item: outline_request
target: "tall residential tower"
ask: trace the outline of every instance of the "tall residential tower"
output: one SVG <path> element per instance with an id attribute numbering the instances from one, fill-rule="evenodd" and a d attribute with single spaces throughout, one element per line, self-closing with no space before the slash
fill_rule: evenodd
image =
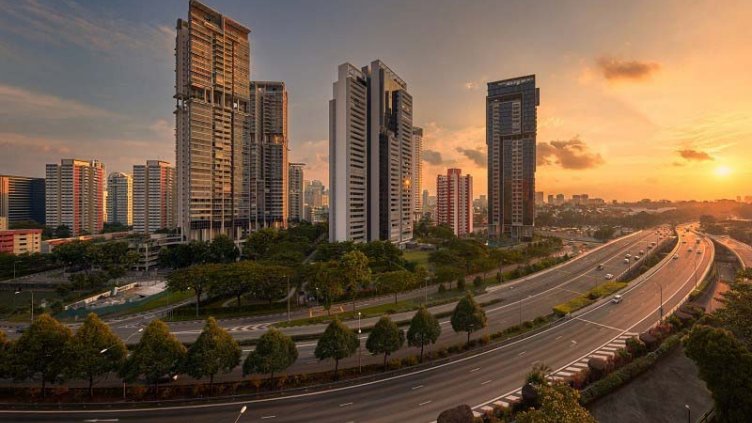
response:
<path id="1" fill-rule="evenodd" d="M 112 172 L 107 179 L 107 188 L 106 207 L 107 223 L 129 226 L 133 224 L 133 179 L 130 175 L 120 172 Z"/>
<path id="2" fill-rule="evenodd" d="M 148 160 L 145 165 L 133 165 L 133 228 L 135 232 L 144 233 L 152 233 L 161 229 L 173 229 L 176 225 L 175 169 L 167 162 L 158 160 Z"/>
<path id="3" fill-rule="evenodd" d="M 288 98 L 284 82 L 258 81 L 251 81 L 250 85 L 249 148 L 249 164 L 246 178 L 249 189 L 251 227 L 255 229 L 266 227 L 286 227 L 288 219 L 288 194 L 289 190 L 288 169 Z"/>
<path id="4" fill-rule="evenodd" d="M 461 169 L 451 168 L 447 170 L 447 175 L 438 175 L 437 180 L 437 224 L 442 224 L 447 225 L 452 228 L 454 234 L 460 237 L 473 233 L 473 210 L 472 175 L 461 175 Z"/>
<path id="5" fill-rule="evenodd" d="M 67 226 L 74 237 L 85 233 L 92 234 L 99 234 L 103 227 L 103 194 L 105 182 L 104 171 L 104 165 L 96 160 L 88 161 L 73 159 L 63 159 L 60 164 L 46 164 L 46 225 L 55 228 L 59 226 Z"/>
<path id="6" fill-rule="evenodd" d="M 347 62 L 338 68 L 338 78 L 333 87 L 333 98 L 330 102 L 330 169 L 331 205 L 329 215 L 330 241 L 356 241 L 387 240 L 397 244 L 402 244 L 412 239 L 413 185 L 413 163 L 414 157 L 412 115 L 412 97 L 407 90 L 407 84 L 381 61 L 377 60 L 359 70 Z"/>
<path id="7" fill-rule="evenodd" d="M 412 142 L 413 148 L 412 167 L 413 183 L 412 181 L 413 220 L 418 221 L 422 216 L 422 211 L 423 207 L 422 202 L 422 157 L 423 135 L 423 129 L 415 126 L 412 131 Z"/>
<path id="8" fill-rule="evenodd" d="M 182 236 L 188 240 L 209 240 L 222 233 L 236 239 L 247 233 L 249 218 L 249 200 L 244 182 L 245 167 L 249 161 L 246 143 L 250 120 L 250 66 L 249 29 L 242 25 L 195 0 L 190 0 L 188 20 L 178 19 L 176 45 L 176 144 L 178 201 L 177 210 Z"/>
<path id="9" fill-rule="evenodd" d="M 535 75 L 527 76 L 488 83 L 486 139 L 488 150 L 488 185 L 489 205 L 488 214 L 489 236 L 496 237 L 507 236 L 516 240 L 528 240 L 532 238 L 535 212 L 535 185 L 537 122 L 537 111 L 540 95 L 535 83 Z"/>
<path id="10" fill-rule="evenodd" d="M 291 222 L 299 222 L 304 219 L 304 163 L 289 163 L 289 199 L 288 203 L 289 207 L 289 211 L 288 215 Z"/>

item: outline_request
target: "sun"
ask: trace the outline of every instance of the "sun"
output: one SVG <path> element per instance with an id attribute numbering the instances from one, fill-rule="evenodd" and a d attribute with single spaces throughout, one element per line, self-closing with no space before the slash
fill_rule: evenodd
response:
<path id="1" fill-rule="evenodd" d="M 732 169 L 728 166 L 724 165 L 719 165 L 721 166 L 716 167 L 714 171 L 715 174 L 720 177 L 724 177 L 729 175 L 732 173 Z"/>

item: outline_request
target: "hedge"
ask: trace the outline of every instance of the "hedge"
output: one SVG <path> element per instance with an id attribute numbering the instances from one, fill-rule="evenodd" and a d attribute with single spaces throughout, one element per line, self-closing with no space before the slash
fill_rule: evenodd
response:
<path id="1" fill-rule="evenodd" d="M 556 305 L 553 309 L 554 313 L 560 316 L 564 316 L 594 303 L 598 298 L 602 298 L 622 289 L 627 286 L 626 282 L 611 281 L 592 288 L 584 294 L 574 298 L 564 303 Z"/>

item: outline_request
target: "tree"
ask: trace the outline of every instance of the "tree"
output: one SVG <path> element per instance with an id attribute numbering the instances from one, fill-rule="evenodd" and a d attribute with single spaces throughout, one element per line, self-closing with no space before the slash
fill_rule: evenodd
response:
<path id="1" fill-rule="evenodd" d="M 186 349 L 170 331 L 167 325 L 160 320 L 153 320 L 146 328 L 143 335 L 131 354 L 127 359 L 121 373 L 124 378 L 131 381 L 142 375 L 148 383 L 154 385 L 154 396 L 157 396 L 159 379 L 167 375 L 172 375 L 178 370 L 186 355 Z"/>
<path id="2" fill-rule="evenodd" d="M 272 247 L 279 239 L 279 231 L 272 228 L 265 228 L 254 232 L 247 238 L 243 250 L 244 257 L 254 260 L 265 258 Z"/>
<path id="3" fill-rule="evenodd" d="M 72 234 L 71 230 L 68 226 L 64 225 L 60 225 L 55 228 L 54 232 L 54 236 L 57 238 L 68 238 L 72 236 Z"/>
<path id="4" fill-rule="evenodd" d="M 437 423 L 473 423 L 475 418 L 474 417 L 472 409 L 469 405 L 464 404 L 443 411 L 439 415 L 437 419 Z"/>
<path id="5" fill-rule="evenodd" d="M 703 325 L 696 325 L 690 333 L 685 342 L 685 354 L 697 364 L 700 377 L 705 381 L 713 397 L 717 414 L 717 422 L 733 422 L 752 421 L 752 353 L 727 330 Z"/>
<path id="6" fill-rule="evenodd" d="M 550 385 L 546 384 L 535 385 L 535 389 L 537 393 L 540 406 L 536 409 L 530 409 L 519 413 L 514 417 L 518 423 L 595 423 L 596 421 L 589 413 L 587 409 L 581 406 L 579 402 L 579 392 L 565 384 L 560 382 L 556 382 Z"/>
<path id="7" fill-rule="evenodd" d="M 124 363 L 127 352 L 126 346 L 118 336 L 112 332 L 109 326 L 105 323 L 94 313 L 90 313 L 84 322 L 77 330 L 70 343 L 70 365 L 67 370 L 69 375 L 73 378 L 80 378 L 88 381 L 89 396 L 93 398 L 93 387 L 95 378 L 119 369 Z"/>
<path id="8" fill-rule="evenodd" d="M 424 347 L 429 344 L 434 344 L 438 339 L 441 333 L 441 327 L 437 319 L 422 305 L 411 320 L 407 335 L 407 339 L 408 345 L 420 348 L 420 361 L 423 362 Z"/>
<path id="9" fill-rule="evenodd" d="M 714 316 L 722 327 L 732 332 L 739 341 L 743 342 L 748 350 L 752 350 L 752 284 L 745 282 L 736 282 L 732 284 L 730 289 L 722 294 L 722 302 L 725 306 L 718 309 L 714 312 Z"/>
<path id="10" fill-rule="evenodd" d="M 176 271 L 167 276 L 167 285 L 169 289 L 177 291 L 185 291 L 191 289 L 194 291 L 196 302 L 196 316 L 199 316 L 199 308 L 201 296 L 204 292 L 208 291 L 222 279 L 222 266 L 217 264 L 200 264 Z"/>
<path id="11" fill-rule="evenodd" d="M 254 350 L 246 358 L 243 364 L 243 376 L 254 373 L 270 374 L 269 381 L 273 381 L 274 373 L 282 371 L 290 367 L 298 359 L 298 352 L 295 343 L 291 338 L 275 328 L 271 327 L 265 334 L 261 336 Z"/>
<path id="12" fill-rule="evenodd" d="M 378 321 L 370 333 L 366 342 L 366 349 L 373 354 L 384 354 L 384 369 L 386 370 L 388 356 L 401 348 L 405 341 L 405 332 L 397 326 L 389 317 L 383 316 Z"/>
<path id="13" fill-rule="evenodd" d="M 376 282 L 377 291 L 384 293 L 393 294 L 395 305 L 397 302 L 397 295 L 413 287 L 416 283 L 414 274 L 406 270 L 397 270 L 399 271 L 386 272 L 378 275 Z"/>
<path id="14" fill-rule="evenodd" d="M 336 380 L 338 374 L 338 364 L 340 360 L 348 357 L 355 353 L 360 344 L 360 341 L 355 333 L 351 329 L 340 322 L 336 317 L 327 327 L 325 331 L 319 339 L 314 352 L 314 356 L 319 360 L 331 359 L 335 360 L 334 376 Z"/>
<path id="15" fill-rule="evenodd" d="M 258 278 L 259 268 L 256 262 L 248 261 L 240 261 L 226 266 L 221 270 L 222 275 L 211 288 L 212 294 L 225 295 L 231 295 L 235 297 L 237 302 L 237 306 L 241 307 L 241 297 L 245 294 L 252 292 Z"/>
<path id="16" fill-rule="evenodd" d="M 292 277 L 292 271 L 289 267 L 273 264 L 263 263 L 259 265 L 252 288 L 252 292 L 255 298 L 266 300 L 270 304 L 277 299 L 283 298 L 288 294 L 287 289 L 289 278 Z"/>
<path id="17" fill-rule="evenodd" d="M 451 317 L 451 323 L 452 327 L 455 332 L 467 332 L 467 343 L 469 344 L 471 333 L 485 327 L 487 322 L 486 316 L 484 311 L 475 301 L 469 291 L 457 304 Z"/>
<path id="18" fill-rule="evenodd" d="M 324 306 L 329 316 L 333 301 L 344 293 L 344 289 L 339 269 L 335 262 L 331 261 L 330 262 L 318 263 L 312 265 L 311 271 L 312 277 L 308 285 L 317 292 L 317 298 L 319 293 L 324 296 Z"/>
<path id="19" fill-rule="evenodd" d="M 32 378 L 39 374 L 42 382 L 42 397 L 46 398 L 46 386 L 48 382 L 53 383 L 60 379 L 70 362 L 68 356 L 69 343 L 71 339 L 71 330 L 46 314 L 41 314 L 28 328 L 15 343 L 13 350 L 14 361 L 13 370 L 16 379 L 22 380 Z"/>
<path id="20" fill-rule="evenodd" d="M 344 287 L 351 293 L 353 300 L 353 311 L 355 308 L 355 298 L 357 294 L 370 280 L 370 276 L 369 259 L 365 254 L 357 250 L 344 253 L 338 262 L 339 272 L 342 278 Z"/>
<path id="21" fill-rule="evenodd" d="M 188 350 L 186 359 L 183 366 L 184 371 L 192 377 L 197 379 L 208 376 L 212 386 L 215 375 L 221 372 L 229 372 L 239 364 L 241 355 L 241 350 L 238 344 L 228 332 L 219 326 L 213 317 L 209 317 L 200 335 Z"/>
<path id="22" fill-rule="evenodd" d="M 209 244 L 207 252 L 207 261 L 211 263 L 234 263 L 239 255 L 239 251 L 231 239 L 225 235 L 219 235 Z"/>
<path id="23" fill-rule="evenodd" d="M 67 268 L 68 267 L 77 264 L 80 266 L 85 263 L 88 248 L 91 243 L 90 241 L 72 241 L 60 245 L 55 248 L 52 253 L 55 258 Z"/>
<path id="24" fill-rule="evenodd" d="M 0 378 L 5 378 L 9 376 L 12 368 L 11 366 L 12 362 L 12 350 L 13 344 L 7 339 L 6 334 L 2 331 L 0 331 Z"/>

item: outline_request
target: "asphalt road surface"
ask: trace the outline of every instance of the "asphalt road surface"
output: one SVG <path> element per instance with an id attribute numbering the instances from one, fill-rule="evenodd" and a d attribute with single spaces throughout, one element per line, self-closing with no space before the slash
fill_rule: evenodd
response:
<path id="1" fill-rule="evenodd" d="M 634 282 L 622 293 L 624 300 L 619 304 L 612 304 L 607 299 L 577 314 L 564 323 L 525 339 L 458 360 L 382 380 L 318 392 L 256 401 L 143 410 L 71 411 L 0 412 L 0 420 L 25 422 L 80 421 L 199 422 L 234 422 L 242 405 L 249 407 L 239 422 L 430 422 L 444 409 L 464 403 L 475 409 L 505 396 L 519 388 L 526 374 L 534 363 L 543 362 L 555 370 L 566 367 L 624 334 L 641 332 L 659 320 L 662 299 L 663 310 L 668 311 L 679 305 L 708 271 L 713 259 L 713 245 L 706 239 L 695 245 L 695 234 L 682 232 L 680 236 L 688 244 L 679 243 L 675 249 L 678 259 L 668 258 Z M 692 245 L 693 252 L 687 251 L 687 245 Z"/>

